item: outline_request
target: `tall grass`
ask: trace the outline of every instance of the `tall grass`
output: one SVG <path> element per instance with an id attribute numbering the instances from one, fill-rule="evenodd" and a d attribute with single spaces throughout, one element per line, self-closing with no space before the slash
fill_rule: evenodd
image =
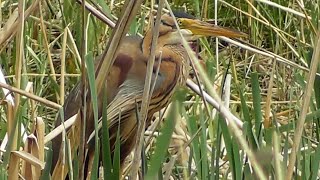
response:
<path id="1" fill-rule="evenodd" d="M 199 71 L 201 84 L 205 91 L 216 99 L 222 99 L 221 104 L 242 121 L 243 125 L 240 131 L 227 121 L 220 108 L 216 109 L 200 95 L 183 86 L 176 92 L 173 102 L 167 109 L 155 114 L 155 119 L 145 132 L 142 159 L 141 175 L 148 179 L 257 179 L 262 177 L 274 179 L 301 179 L 319 179 L 320 135 L 320 98 L 319 43 L 319 4 L 317 0 L 303 1 L 227 0 L 212 1 L 202 0 L 171 0 L 170 4 L 173 9 L 185 10 L 200 19 L 215 22 L 215 7 L 218 12 L 216 21 L 218 25 L 236 29 L 248 34 L 248 38 L 236 45 L 226 38 L 201 38 L 198 42 L 198 49 L 204 69 Z M 113 29 L 106 25 L 92 14 L 83 10 L 80 4 L 73 0 L 59 1 L 18 1 L 2 0 L 0 11 L 0 63 L 5 82 L 0 79 L 2 89 L 9 89 L 11 94 L 3 90 L 0 111 L 0 143 L 5 144 L 5 134 L 9 136 L 6 148 L 1 145 L 0 179 L 14 179 L 19 177 L 48 179 L 50 166 L 51 148 L 47 135 L 53 130 L 56 115 L 63 104 L 65 98 L 80 78 L 81 70 L 81 63 L 87 62 L 87 75 L 96 119 L 96 101 L 103 98 L 97 96 L 95 89 L 93 58 L 103 52 Z M 95 142 L 98 149 L 104 151 L 102 163 L 98 163 L 98 151 L 96 151 L 92 180 L 101 177 L 119 177 L 118 153 L 112 162 L 108 142 L 97 138 Z M 145 1 L 127 32 L 131 35 L 142 34 L 147 27 L 146 23 L 150 7 L 156 1 Z M 99 0 L 89 2 L 114 21 L 119 17 L 124 1 L 104 1 Z M 81 177 L 78 170 L 81 166 L 78 156 L 71 162 L 72 147 L 68 149 L 65 168 L 73 168 L 72 175 L 75 179 Z M 127 158 L 122 177 L 129 176 L 131 167 L 141 165 L 132 163 L 132 156 Z M 86 46 L 81 50 L 84 32 L 87 36 Z M 108 131 L 102 131 L 102 139 L 108 139 Z M 82 52 L 87 52 L 86 59 L 81 59 Z M 83 17 L 88 25 L 83 27 Z M 104 116 L 103 126 L 108 118 Z M 24 21 L 21 14 L 26 16 Z"/>

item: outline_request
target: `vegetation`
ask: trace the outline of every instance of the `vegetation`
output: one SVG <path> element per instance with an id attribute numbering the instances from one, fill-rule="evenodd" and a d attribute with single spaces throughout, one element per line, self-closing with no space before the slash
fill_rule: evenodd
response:
<path id="1" fill-rule="evenodd" d="M 274 2 L 263 0 L 224 1 L 190 0 L 170 0 L 171 8 L 186 11 L 200 19 L 214 22 L 216 16 L 218 25 L 236 29 L 249 34 L 247 39 L 238 40 L 239 45 L 226 38 L 203 38 L 198 41 L 198 50 L 206 69 L 198 71 L 205 91 L 216 99 L 221 96 L 223 104 L 230 112 L 241 120 L 242 128 L 238 129 L 226 120 L 226 116 L 189 88 L 183 87 L 176 94 L 172 104 L 165 110 L 155 115 L 155 120 L 145 133 L 145 141 L 142 159 L 141 175 L 153 180 L 156 175 L 159 179 L 290 179 L 293 171 L 293 179 L 319 179 L 320 145 L 320 72 L 319 68 L 320 52 L 320 9 L 318 0 L 300 1 L 279 0 Z M 2 0 L 0 4 L 0 58 L 1 70 L 8 86 L 0 79 L 3 91 L 0 109 L 0 143 L 7 144 L 6 148 L 1 147 L 0 179 L 14 178 L 18 171 L 21 178 L 48 179 L 52 155 L 49 134 L 53 129 L 56 115 L 63 104 L 65 98 L 81 76 L 81 65 L 83 54 L 88 54 L 87 61 L 103 52 L 113 29 L 83 8 L 80 2 L 71 0 L 59 1 L 24 1 Z M 127 34 L 145 34 L 150 10 L 155 9 L 156 0 L 144 1 Z M 90 4 L 115 22 L 123 7 L 124 1 L 114 0 L 107 1 L 91 0 Z M 72 163 L 68 159 L 65 165 L 74 170 L 69 176 L 75 179 L 79 177 L 77 169 L 81 166 L 76 160 Z M 117 176 L 119 169 L 115 162 L 112 169 L 104 167 L 104 176 Z M 127 159 L 122 177 L 129 176 L 130 168 L 139 164 L 131 164 L 132 156 Z M 89 63 L 87 75 L 93 79 L 93 67 Z M 87 34 L 86 45 L 83 44 L 83 34 Z M 103 174 L 93 173 L 92 179 Z M 110 159 L 104 159 L 104 163 L 111 164 Z M 6 132 L 9 136 L 8 144 L 5 139 Z M 102 139 L 106 139 L 107 134 L 103 133 Z M 96 167 L 93 172 L 102 171 Z M 98 146 L 108 146 L 106 143 Z M 3 89 L 10 89 L 9 93 Z M 85 20 L 87 26 L 83 26 Z"/>

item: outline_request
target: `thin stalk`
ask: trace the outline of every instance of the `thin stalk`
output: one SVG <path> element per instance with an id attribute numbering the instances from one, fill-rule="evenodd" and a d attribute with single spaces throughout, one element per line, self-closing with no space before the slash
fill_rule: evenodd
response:
<path id="1" fill-rule="evenodd" d="M 47 31 L 47 29 L 44 23 L 42 11 L 40 10 L 40 24 L 41 30 L 43 34 L 43 40 L 45 45 L 45 49 L 47 54 L 47 58 L 49 63 L 50 70 L 52 74 L 55 74 L 55 71 L 53 63 L 52 56 L 50 48 L 48 39 L 46 29 Z M 60 98 L 60 97 L 58 93 L 56 91 L 56 97 L 59 102 Z M 57 82 L 56 77 L 55 75 L 51 77 L 53 79 L 56 84 Z M 41 2 L 40 0 L 39 5 L 39 9 L 41 9 L 42 9 Z"/>
<path id="2" fill-rule="evenodd" d="M 48 100 L 39 96 L 33 94 L 17 88 L 11 86 L 0 82 L 0 87 L 4 88 L 12 92 L 16 92 L 14 93 L 19 94 L 23 96 L 24 96 L 41 103 L 49 107 L 57 110 L 61 108 L 62 106 L 54 102 Z"/>
<path id="3" fill-rule="evenodd" d="M 87 53 L 87 30 L 86 32 L 87 21 L 84 3 L 83 2 L 81 8 L 82 12 L 82 29 L 81 50 L 81 85 L 80 83 L 81 89 L 81 95 L 82 99 L 81 103 L 80 114 L 81 117 L 79 126 L 80 130 L 80 135 L 79 152 L 78 156 L 79 162 L 79 166 L 80 164 L 78 171 L 79 179 L 83 179 L 87 177 L 84 177 L 85 152 L 86 132 L 87 104 L 87 90 L 86 65 L 85 60 Z"/>
<path id="4" fill-rule="evenodd" d="M 65 64 L 66 48 L 67 39 L 68 35 L 67 32 L 67 28 L 65 28 L 64 33 L 63 41 L 62 46 L 61 63 L 61 70 L 60 87 L 60 104 L 63 105 L 64 103 L 64 99 L 65 93 L 64 95 L 65 89 Z"/>
<path id="5" fill-rule="evenodd" d="M 318 33 L 317 39 L 314 50 L 312 58 L 311 66 L 311 69 L 308 76 L 307 85 L 305 89 L 304 100 L 302 104 L 302 108 L 297 124 L 294 135 L 292 150 L 292 151 L 289 158 L 289 164 L 287 170 L 287 174 L 286 178 L 287 180 L 291 180 L 292 178 L 296 160 L 297 153 L 299 149 L 301 139 L 304 128 L 305 118 L 309 109 L 310 101 L 312 94 L 315 79 L 318 66 L 320 59 L 320 33 Z"/>
<path id="6" fill-rule="evenodd" d="M 139 167 L 139 163 L 141 156 L 142 144 L 143 146 L 144 138 L 145 123 L 147 116 L 148 112 L 149 100 L 150 100 L 149 96 L 153 96 L 150 93 L 152 74 L 155 58 L 155 52 L 157 45 L 159 33 L 159 28 L 161 20 L 161 11 L 163 7 L 164 2 L 165 1 L 161 0 L 159 2 L 159 6 L 156 18 L 155 26 L 151 28 L 153 28 L 152 45 L 151 43 L 150 55 L 148 60 L 146 76 L 144 89 L 142 102 L 140 115 L 140 119 L 137 132 L 138 136 L 137 141 L 136 139 L 136 144 L 138 144 L 135 149 L 134 154 L 133 164 L 136 166 L 132 166 L 131 173 L 131 178 L 136 179 Z"/>

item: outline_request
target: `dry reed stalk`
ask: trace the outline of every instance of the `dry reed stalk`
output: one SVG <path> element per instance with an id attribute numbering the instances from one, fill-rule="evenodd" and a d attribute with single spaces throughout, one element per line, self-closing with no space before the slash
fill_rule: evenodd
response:
<path id="1" fill-rule="evenodd" d="M 34 157 L 32 158 L 35 159 L 39 160 L 39 162 L 44 162 L 44 149 L 45 149 L 44 145 L 45 125 L 42 119 L 42 118 L 39 117 L 35 119 L 33 134 L 29 135 L 25 143 L 24 151 Z M 31 179 L 36 180 L 40 178 L 42 169 L 37 166 L 31 165 L 33 164 L 28 161 L 22 161 L 22 176 L 26 179 Z"/>
<path id="2" fill-rule="evenodd" d="M 42 10 L 40 10 L 40 27 L 43 35 L 43 39 L 45 47 L 46 53 L 47 53 L 47 57 L 49 64 L 50 70 L 52 74 L 56 74 L 55 71 L 52 58 L 51 52 L 48 39 L 47 36 L 46 29 L 47 29 L 44 23 L 43 17 Z M 55 95 L 56 94 L 57 101 L 59 102 L 61 97 L 60 97 L 58 93 L 56 91 Z M 55 75 L 51 77 L 57 84 L 57 80 Z M 39 5 L 39 9 L 42 9 L 42 4 L 40 0 Z"/>
<path id="3" fill-rule="evenodd" d="M 45 146 L 44 146 L 45 130 L 45 124 L 42 118 L 41 117 L 37 117 L 36 120 L 36 136 L 38 141 L 39 151 L 39 160 L 44 161 L 44 152 Z"/>
<path id="4" fill-rule="evenodd" d="M 18 130 L 16 123 L 18 122 L 14 121 L 14 109 L 13 105 L 9 102 L 7 102 L 7 125 L 8 123 L 7 132 L 9 141 L 11 141 L 11 148 L 9 148 L 9 150 L 18 148 L 17 147 L 17 143 L 18 133 L 17 128 Z M 14 176 L 11 178 L 15 179 L 17 174 L 18 174 L 19 168 L 18 169 L 19 162 L 19 158 L 17 158 L 13 155 L 11 153 L 9 163 L 9 170 L 8 174 L 11 176 Z"/>
<path id="5" fill-rule="evenodd" d="M 10 154 L 11 158 L 10 156 L 10 163 L 8 171 L 8 180 L 16 180 L 18 179 L 19 165 L 20 158 L 17 156 L 12 152 Z"/>
<path id="6" fill-rule="evenodd" d="M 18 11 L 19 17 L 17 17 L 17 31 L 20 30 L 17 34 L 16 39 L 16 49 L 15 74 L 15 86 L 20 90 L 21 78 L 22 64 L 23 58 L 24 40 L 23 36 L 24 28 L 24 14 L 25 2 L 20 0 L 18 3 Z M 17 149 L 18 145 L 18 121 L 20 101 L 20 95 L 16 94 L 14 101 L 14 106 L 12 106 L 9 102 L 8 107 L 8 135 L 9 143 L 11 140 L 7 149 L 8 151 L 15 150 Z M 10 159 L 9 160 L 9 176 L 12 176 L 12 178 L 17 178 L 19 170 L 19 158 L 17 158 L 12 154 L 10 155 L 12 155 Z M 13 108 L 13 112 L 11 111 Z"/>
<path id="7" fill-rule="evenodd" d="M 153 32 L 151 45 L 150 50 L 150 55 L 148 60 L 147 67 L 145 82 L 141 105 L 141 109 L 139 115 L 139 120 L 137 132 L 136 146 L 134 150 L 134 154 L 133 163 L 136 166 L 132 166 L 131 171 L 131 178 L 134 180 L 136 179 L 140 165 L 141 154 L 142 148 L 144 141 L 144 136 L 146 121 L 147 116 L 148 112 L 149 103 L 152 95 L 151 89 L 151 85 L 152 73 L 154 65 L 156 52 L 156 47 L 158 39 L 159 34 L 159 30 L 161 19 L 161 11 L 164 5 L 164 1 L 160 0 L 159 3 L 159 7 L 156 18 L 154 27 L 151 27 Z"/>
<path id="8" fill-rule="evenodd" d="M 48 100 L 39 96 L 33 94 L 25 91 L 23 90 L 0 82 L 0 87 L 16 93 L 34 100 L 43 104 L 51 108 L 56 109 L 60 109 L 62 106 L 54 102 Z"/>
<path id="9" fill-rule="evenodd" d="M 60 87 L 60 104 L 64 105 L 65 89 L 65 64 L 66 66 L 65 62 L 67 45 L 67 36 L 68 38 L 67 28 L 65 28 L 64 33 L 62 46 L 61 63 L 61 70 Z"/>
<path id="10" fill-rule="evenodd" d="M 79 116 L 79 113 L 71 117 L 67 120 L 63 121 L 65 122 L 63 123 L 54 129 L 44 137 L 44 144 L 48 143 L 50 141 L 56 137 L 64 131 L 70 127 L 77 121 L 77 117 Z"/>
<path id="11" fill-rule="evenodd" d="M 70 163 L 70 158 L 73 159 L 75 150 L 78 149 L 78 148 L 80 144 L 80 138 L 79 140 L 80 134 L 80 121 L 81 123 L 80 116 L 78 115 L 76 115 L 71 118 L 77 117 L 76 118 L 70 129 L 68 130 L 67 137 L 68 143 L 64 143 L 64 144 L 68 144 L 70 150 L 71 148 L 72 150 L 68 156 L 69 157 L 69 161 Z M 69 170 L 68 166 L 66 166 L 65 161 L 65 157 L 61 156 L 61 153 L 60 154 L 60 156 L 57 162 L 52 175 L 52 179 L 65 179 Z M 63 153 L 66 151 L 65 150 L 64 146 L 61 146 L 61 148 L 60 152 L 62 152 Z M 46 135 L 45 140 L 46 138 L 45 142 L 51 141 L 49 139 Z M 55 129 L 59 129 L 64 128 L 62 124 L 62 127 L 60 124 L 60 126 Z M 57 133 L 54 135 L 58 135 Z M 64 139 L 66 138 L 61 137 Z M 65 124 L 67 122 L 66 120 Z M 51 135 L 50 135 L 51 137 L 53 136 Z"/>
<path id="12" fill-rule="evenodd" d="M 28 155 L 28 159 L 38 159 L 36 160 L 40 161 L 42 160 L 39 160 L 39 151 L 40 151 L 37 137 L 33 134 L 29 135 L 25 144 L 24 152 L 26 153 L 25 155 L 29 154 Z M 29 179 L 36 180 L 40 178 L 42 169 L 37 166 L 38 167 L 33 166 L 32 162 L 29 161 L 31 160 L 26 160 L 22 162 L 22 174 L 25 179 Z M 43 159 L 42 161 L 43 162 Z"/>
<path id="13" fill-rule="evenodd" d="M 26 161 L 37 168 L 43 170 L 45 167 L 45 162 L 41 161 L 37 158 L 36 158 L 32 155 L 31 154 L 24 151 L 12 151 L 11 154 L 12 155 L 22 159 L 22 160 Z"/>
<path id="14" fill-rule="evenodd" d="M 292 148 L 292 152 L 290 155 L 289 160 L 289 164 L 287 170 L 287 175 L 286 179 L 289 180 L 293 179 L 293 174 L 295 167 L 297 155 L 300 146 L 302 135 L 304 128 L 305 118 L 309 109 L 309 106 L 312 94 L 314 87 L 314 83 L 317 72 L 320 56 L 320 32 L 318 32 L 317 37 L 315 40 L 315 44 L 311 62 L 310 69 L 308 76 L 307 84 L 305 88 L 303 102 L 302 107 L 296 127 L 294 134 L 293 144 Z"/>
<path id="15" fill-rule="evenodd" d="M 271 110 L 272 94 L 273 82 L 275 70 L 276 61 L 273 61 L 273 65 L 272 72 L 270 74 L 270 78 L 268 90 L 266 101 L 265 110 L 265 117 L 263 123 L 265 128 L 269 128 L 271 125 L 271 123 L 270 114 Z"/>

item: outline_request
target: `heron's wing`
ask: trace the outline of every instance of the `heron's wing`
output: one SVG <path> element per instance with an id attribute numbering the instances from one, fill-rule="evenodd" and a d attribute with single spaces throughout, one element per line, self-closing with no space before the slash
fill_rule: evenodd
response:
<path id="1" fill-rule="evenodd" d="M 124 81 L 124 83 L 120 86 L 119 91 L 113 100 L 108 106 L 107 109 L 107 113 L 108 123 L 109 129 L 116 129 L 119 124 L 119 121 L 122 125 L 127 123 L 131 123 L 127 125 L 127 129 L 131 129 L 128 126 L 130 126 L 134 124 L 136 124 L 136 122 L 128 122 L 134 119 L 136 119 L 134 118 L 130 120 L 129 116 L 133 116 L 135 117 L 135 112 L 136 104 L 140 102 L 141 102 L 141 100 L 144 88 L 144 84 L 143 81 L 139 81 L 133 78 L 128 78 L 128 79 Z M 95 134 L 94 130 L 92 132 L 88 139 L 88 142 L 92 140 Z M 98 128 L 99 132 L 102 127 L 102 118 L 99 119 L 99 124 Z M 116 135 L 116 132 L 112 133 L 111 131 L 110 138 L 114 138 L 116 137 L 111 137 L 112 136 Z M 120 133 L 124 133 L 123 131 Z"/>
<path id="2" fill-rule="evenodd" d="M 121 85 L 123 84 L 129 73 L 134 61 L 141 51 L 139 43 L 141 43 L 142 39 L 137 37 L 126 37 L 121 45 L 114 63 L 109 72 L 107 79 L 106 88 L 107 92 L 102 92 L 98 94 L 98 98 L 102 98 L 106 93 L 108 102 L 112 102 L 114 98 L 118 93 Z M 78 82 L 69 94 L 63 106 L 64 114 L 64 120 L 68 119 L 74 115 L 77 114 L 81 106 L 81 89 L 80 82 Z M 52 142 L 53 156 L 52 171 L 59 158 L 60 147 L 62 140 L 60 135 L 53 139 Z M 91 133 L 94 128 L 93 118 L 88 117 L 87 120 L 87 133 Z M 55 127 L 59 126 L 62 120 L 61 119 L 60 113 L 58 113 L 55 123 Z M 102 56 L 98 56 L 95 61 L 95 67 L 103 60 Z M 102 110 L 102 102 L 100 99 L 98 103 L 100 117 Z M 129 53 L 133 52 L 133 54 Z M 100 72 L 103 73 L 103 71 Z"/>

